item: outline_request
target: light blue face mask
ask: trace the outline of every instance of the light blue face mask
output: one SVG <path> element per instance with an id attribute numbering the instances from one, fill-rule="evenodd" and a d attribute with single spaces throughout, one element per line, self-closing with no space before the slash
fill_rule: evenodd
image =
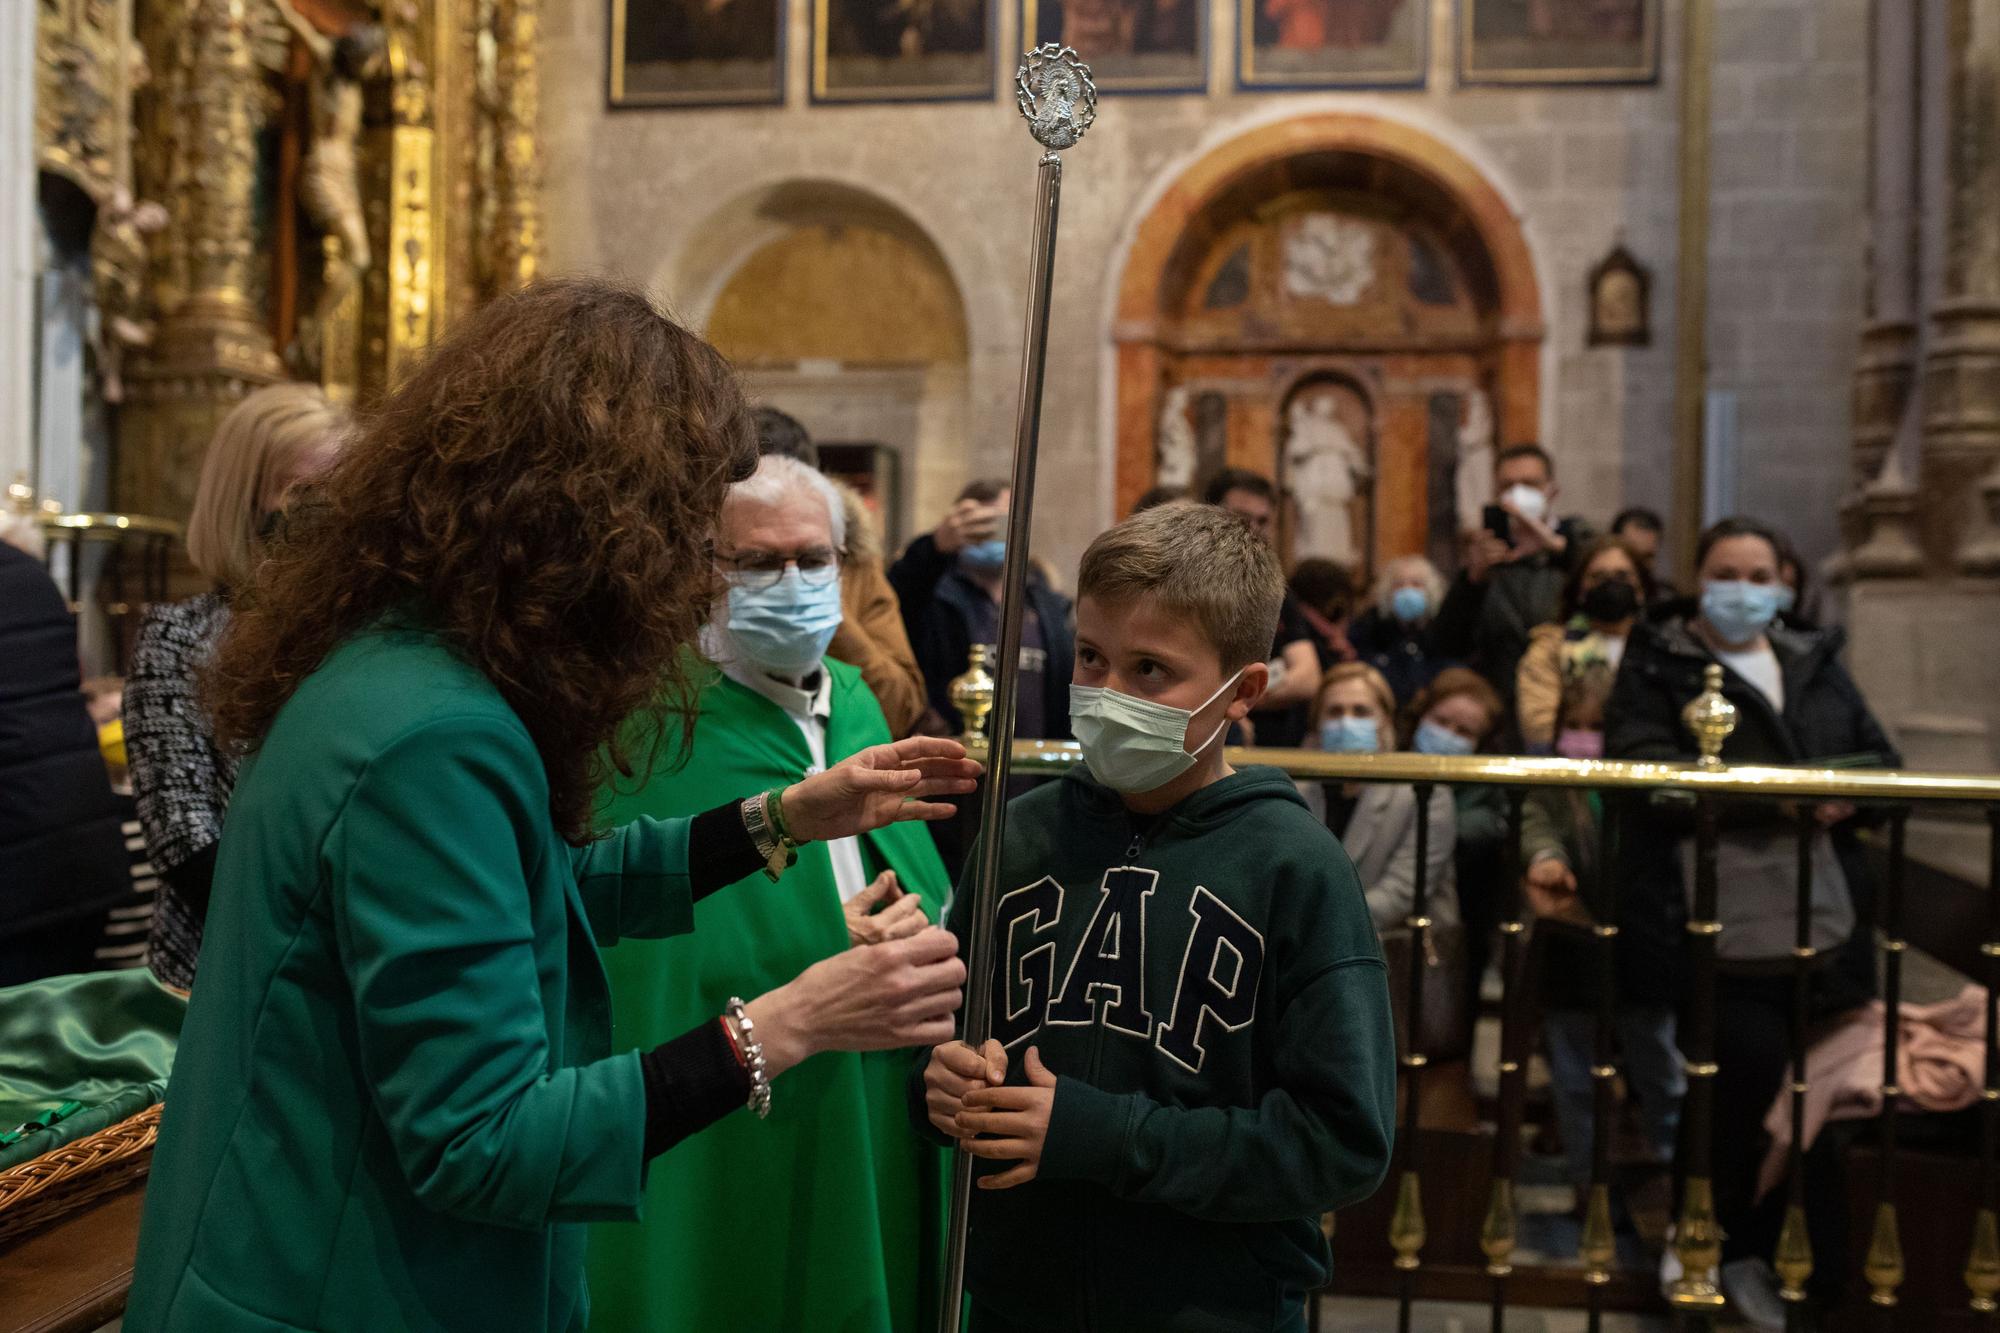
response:
<path id="1" fill-rule="evenodd" d="M 1474 741 L 1435 722 L 1424 720 L 1419 724 L 1414 737 L 1414 748 L 1418 753 L 1440 756 L 1468 756 L 1474 753 L 1476 748 Z"/>
<path id="2" fill-rule="evenodd" d="M 1779 612 L 1781 585 L 1717 580 L 1704 583 L 1701 599 L 1701 614 L 1726 645 L 1734 646 L 1748 644 L 1766 631 Z"/>
<path id="3" fill-rule="evenodd" d="M 1397 620 L 1407 624 L 1423 619 L 1430 611 L 1429 596 L 1423 588 L 1406 586 L 1395 590 L 1391 595 L 1390 609 Z"/>
<path id="4" fill-rule="evenodd" d="M 1343 717 L 1324 720 L 1320 728 L 1320 749 L 1329 753 L 1376 753 L 1379 748 L 1379 735 L 1376 721 L 1372 718 L 1358 717 Z"/>
<path id="5" fill-rule="evenodd" d="M 996 538 L 968 545 L 960 550 L 959 557 L 960 563 L 968 569 L 982 573 L 996 573 L 1004 568 L 1007 544 L 1005 540 Z"/>
<path id="6" fill-rule="evenodd" d="M 799 678 L 815 669 L 842 621 L 839 578 L 830 578 L 821 587 L 808 584 L 795 566 L 789 568 L 775 583 L 763 588 L 747 588 L 732 575 L 728 592 L 728 635 L 744 658 L 768 672 Z"/>
<path id="7" fill-rule="evenodd" d="M 1789 613 L 1795 609 L 1797 602 L 1797 595 L 1795 591 L 1790 585 L 1781 584 L 1775 585 L 1777 590 L 1777 614 L 1781 616 Z"/>

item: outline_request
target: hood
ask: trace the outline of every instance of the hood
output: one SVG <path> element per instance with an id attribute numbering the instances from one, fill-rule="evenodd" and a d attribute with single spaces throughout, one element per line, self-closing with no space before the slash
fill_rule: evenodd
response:
<path id="1" fill-rule="evenodd" d="M 1158 817 L 1160 827 L 1192 835 L 1228 821 L 1243 806 L 1263 800 L 1282 800 L 1304 808 L 1305 803 L 1293 781 L 1279 768 L 1251 764 L 1194 793 Z M 1129 813 L 1119 793 L 1097 781 L 1084 764 L 1078 764 L 1063 775 L 1066 792 L 1094 815 L 1102 817 L 1122 816 L 1137 819 L 1144 817 Z"/>

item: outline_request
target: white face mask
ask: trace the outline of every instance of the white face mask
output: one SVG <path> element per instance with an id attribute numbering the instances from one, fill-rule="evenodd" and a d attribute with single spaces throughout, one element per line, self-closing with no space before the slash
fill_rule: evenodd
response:
<path id="1" fill-rule="evenodd" d="M 1507 489 L 1501 498 L 1511 503 L 1517 512 L 1531 521 L 1540 522 L 1546 520 L 1548 509 L 1548 499 L 1543 490 L 1523 483 L 1517 483 Z"/>
<path id="2" fill-rule="evenodd" d="M 1178 778 L 1195 763 L 1198 755 L 1222 736 L 1227 726 L 1227 716 L 1193 752 L 1185 748 L 1187 730 L 1195 715 L 1235 685 L 1243 673 L 1242 668 L 1195 709 L 1184 709 L 1142 699 L 1109 688 L 1075 685 L 1070 686 L 1070 721 L 1092 776 L 1122 794 L 1152 791 Z"/>

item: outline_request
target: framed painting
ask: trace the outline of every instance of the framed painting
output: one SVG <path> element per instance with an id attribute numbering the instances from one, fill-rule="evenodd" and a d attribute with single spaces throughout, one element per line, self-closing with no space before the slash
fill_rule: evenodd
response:
<path id="1" fill-rule="evenodd" d="M 814 50 L 811 75 L 812 99 L 817 103 L 986 99 L 994 95 L 996 0 L 812 0 Z"/>
<path id="2" fill-rule="evenodd" d="M 782 104 L 784 97 L 784 0 L 611 0 L 609 104 L 616 107 Z"/>
<path id="3" fill-rule="evenodd" d="M 1237 83 L 1244 90 L 1292 90 L 1318 88 L 1422 87 L 1427 76 L 1429 0 L 1237 0 L 1239 17 Z"/>
<path id="4" fill-rule="evenodd" d="M 1459 0 L 1457 44 L 1458 81 L 1466 85 L 1599 84 L 1647 84 L 1658 80 L 1662 18 L 1660 0 Z"/>
<path id="5" fill-rule="evenodd" d="M 1021 0 L 1022 32 L 1033 37 L 1023 45 L 1036 46 L 1053 42 L 1073 47 L 1090 66 L 1097 89 L 1103 93 L 1136 92 L 1205 92 L 1207 87 L 1208 25 L 1206 0 Z"/>

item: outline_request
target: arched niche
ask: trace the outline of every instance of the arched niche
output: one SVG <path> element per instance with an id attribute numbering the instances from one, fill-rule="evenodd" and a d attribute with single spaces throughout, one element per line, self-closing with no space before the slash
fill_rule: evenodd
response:
<path id="1" fill-rule="evenodd" d="M 870 192 L 832 181 L 794 179 L 752 191 L 722 206 L 700 227 L 675 263 L 667 297 L 736 365 L 753 397 L 794 414 L 823 444 L 883 446 L 893 454 L 895 480 L 878 491 L 884 525 L 892 540 L 907 538 L 919 517 L 939 512 L 964 477 L 960 449 L 967 413 L 968 322 L 961 287 L 931 234 L 895 203 Z"/>
<path id="2" fill-rule="evenodd" d="M 1185 169 L 1140 221 L 1120 275 L 1113 332 L 1116 355 L 1117 498 L 1121 512 L 1155 480 L 1160 439 L 1188 436 L 1163 427 L 1162 409 L 1175 401 L 1206 404 L 1212 427 L 1200 435 L 1199 474 L 1229 462 L 1285 478 L 1294 429 L 1290 405 L 1299 389 L 1315 383 L 1348 385 L 1339 417 L 1369 468 L 1357 476 L 1356 549 L 1348 553 L 1292 549 L 1291 556 L 1343 555 L 1365 568 L 1405 550 L 1449 553 L 1460 433 L 1476 392 L 1492 404 L 1498 444 L 1534 439 L 1540 410 L 1541 301 L 1528 246 L 1513 212 L 1490 181 L 1455 149 L 1415 127 L 1373 115 L 1330 111 L 1264 126 L 1224 143 Z M 1330 434 L 1322 459 L 1346 446 Z M 1366 421 L 1347 420 L 1365 406 Z"/>

